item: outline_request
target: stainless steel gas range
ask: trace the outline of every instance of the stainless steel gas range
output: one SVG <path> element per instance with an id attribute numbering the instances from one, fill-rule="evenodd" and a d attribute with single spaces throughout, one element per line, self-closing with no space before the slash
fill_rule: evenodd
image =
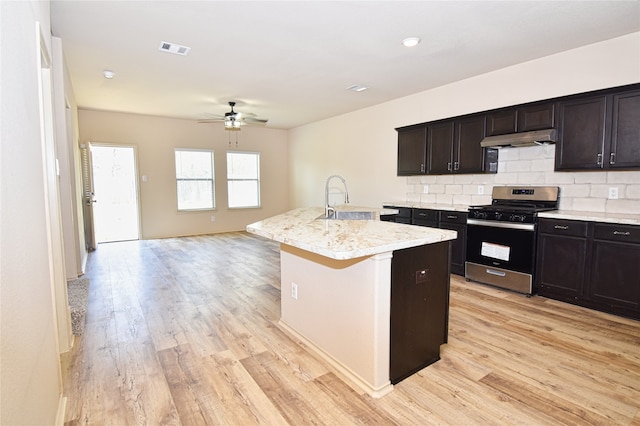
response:
<path id="1" fill-rule="evenodd" d="M 499 186 L 492 189 L 492 203 L 488 205 L 470 207 L 467 222 L 467 252 L 465 266 L 465 278 L 530 295 L 535 293 L 534 283 L 537 231 L 537 212 L 554 210 L 558 208 L 559 187 L 546 186 Z"/>

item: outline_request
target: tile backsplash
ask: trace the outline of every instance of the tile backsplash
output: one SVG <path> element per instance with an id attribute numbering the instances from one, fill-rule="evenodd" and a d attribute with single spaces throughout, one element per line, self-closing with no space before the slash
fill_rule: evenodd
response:
<path id="1" fill-rule="evenodd" d="M 499 166 L 497 174 L 452 175 L 428 176 L 412 176 L 407 178 L 407 202 L 415 202 L 445 204 L 479 205 L 491 203 L 492 186 L 514 185 L 560 186 L 560 209 L 565 210 L 630 214 L 640 214 L 640 171 L 588 172 L 554 172 L 555 144 L 529 147 L 501 148 L 499 152 Z M 609 193 L 617 191 L 618 199 L 611 198 Z"/>

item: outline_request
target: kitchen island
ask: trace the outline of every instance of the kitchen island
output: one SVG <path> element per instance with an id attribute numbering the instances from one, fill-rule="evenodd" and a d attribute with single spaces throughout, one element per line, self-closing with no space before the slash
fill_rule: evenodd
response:
<path id="1" fill-rule="evenodd" d="M 374 220 L 345 220 L 323 219 L 323 208 L 301 208 L 246 226 L 249 232 L 281 243 L 281 326 L 317 352 L 362 389 L 374 397 L 380 397 L 393 390 L 390 373 L 392 330 L 392 277 L 408 277 L 412 287 L 428 287 L 432 279 L 446 287 L 446 298 L 437 312 L 441 312 L 444 329 L 439 331 L 440 343 L 446 342 L 446 319 L 448 315 L 448 293 L 450 258 L 449 241 L 456 238 L 456 231 L 414 226 Z M 392 271 L 393 257 L 405 260 L 398 264 L 408 271 Z M 408 310 L 396 305 L 396 310 L 400 312 Z M 378 209 L 376 216 L 386 212 Z M 417 253 L 412 250 L 427 250 Z"/>

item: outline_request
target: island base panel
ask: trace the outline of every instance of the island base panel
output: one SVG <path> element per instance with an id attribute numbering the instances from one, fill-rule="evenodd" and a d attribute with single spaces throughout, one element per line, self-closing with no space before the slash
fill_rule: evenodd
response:
<path id="1" fill-rule="evenodd" d="M 449 294 L 449 262 L 450 250 L 448 242 L 444 242 L 394 251 L 391 266 L 391 299 L 390 382 L 395 384 L 440 359 L 440 346 L 447 341 Z"/>
<path id="2" fill-rule="evenodd" d="M 281 322 L 318 348 L 323 356 L 337 362 L 357 378 L 356 383 L 365 384 L 364 390 L 375 397 L 385 393 L 390 389 L 389 372 L 389 343 L 390 335 L 389 324 L 390 312 L 391 252 L 347 260 L 336 260 L 283 244 L 281 248 Z M 296 289 L 295 294 L 291 291 L 294 284 Z"/>

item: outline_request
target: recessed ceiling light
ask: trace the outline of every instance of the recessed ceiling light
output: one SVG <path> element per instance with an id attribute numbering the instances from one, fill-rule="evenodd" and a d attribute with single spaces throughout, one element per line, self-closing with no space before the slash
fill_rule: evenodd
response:
<path id="1" fill-rule="evenodd" d="M 104 77 L 108 79 L 110 79 L 114 78 L 115 74 L 115 72 L 108 70 L 104 70 L 103 73 Z"/>
<path id="2" fill-rule="evenodd" d="M 405 38 L 402 42 L 404 46 L 409 47 L 413 47 L 419 44 L 421 40 L 419 37 L 407 37 L 409 38 Z"/>
<path id="3" fill-rule="evenodd" d="M 368 87 L 360 85 L 355 84 L 345 88 L 348 90 L 354 91 L 356 92 L 360 92 L 364 91 L 368 89 Z"/>

